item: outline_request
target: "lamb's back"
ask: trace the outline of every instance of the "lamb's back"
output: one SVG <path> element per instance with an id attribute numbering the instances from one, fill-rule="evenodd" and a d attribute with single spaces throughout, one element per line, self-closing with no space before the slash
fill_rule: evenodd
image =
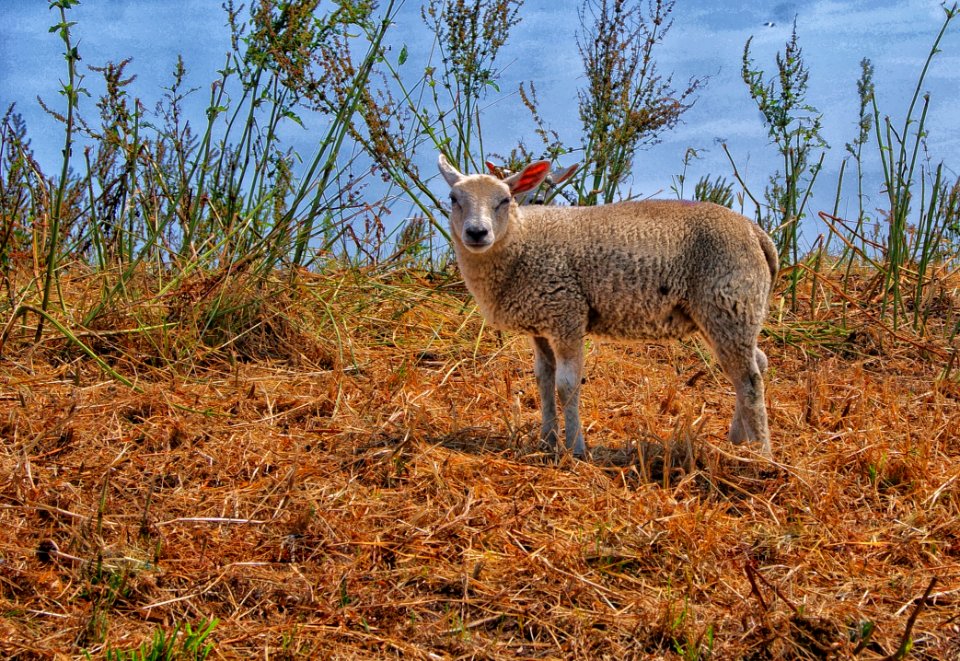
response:
<path id="1" fill-rule="evenodd" d="M 595 207 L 527 207 L 523 208 L 522 234 L 528 257 L 520 260 L 526 271 L 543 270 L 543 275 L 532 278 L 550 286 L 537 286 L 537 299 L 562 298 L 565 302 L 541 303 L 555 314 L 572 311 L 592 334 L 618 338 L 651 339 L 680 337 L 696 329 L 689 315 L 705 297 L 738 296 L 743 286 L 752 287 L 758 264 L 765 264 L 764 255 L 755 238 L 751 222 L 728 209 L 713 204 L 676 201 L 646 201 Z"/>

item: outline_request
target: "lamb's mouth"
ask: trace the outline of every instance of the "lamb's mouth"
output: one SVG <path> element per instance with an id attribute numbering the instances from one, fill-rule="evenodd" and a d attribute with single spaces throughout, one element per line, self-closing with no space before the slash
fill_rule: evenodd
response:
<path id="1" fill-rule="evenodd" d="M 476 253 L 482 253 L 489 249 L 493 244 L 493 240 L 486 238 L 476 241 L 467 239 L 463 240 L 464 247 L 471 252 Z"/>

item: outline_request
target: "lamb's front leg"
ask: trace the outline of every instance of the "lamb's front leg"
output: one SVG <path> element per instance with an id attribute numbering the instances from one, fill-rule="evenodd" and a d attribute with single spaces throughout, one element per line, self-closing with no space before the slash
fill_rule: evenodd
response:
<path id="1" fill-rule="evenodd" d="M 534 369 L 539 391 L 542 417 L 542 422 L 540 439 L 552 449 L 556 449 L 559 437 L 556 402 L 556 362 L 554 354 L 548 340 L 542 337 L 533 337 L 533 341 L 535 356 Z"/>
<path id="2" fill-rule="evenodd" d="M 582 375 L 584 349 L 582 337 L 567 341 L 554 341 L 552 345 L 556 361 L 556 385 L 564 415 L 566 448 L 573 451 L 574 456 L 581 458 L 585 457 L 586 453 L 579 413 L 579 398 Z"/>

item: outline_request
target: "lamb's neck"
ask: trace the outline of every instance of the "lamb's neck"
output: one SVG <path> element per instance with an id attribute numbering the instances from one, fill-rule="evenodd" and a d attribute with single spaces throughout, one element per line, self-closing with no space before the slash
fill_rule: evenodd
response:
<path id="1" fill-rule="evenodd" d="M 481 254 L 471 253 L 461 246 L 457 256 L 461 272 L 468 287 L 475 296 L 489 300 L 489 295 L 495 295 L 505 285 L 509 276 L 514 270 L 514 266 L 519 256 L 518 246 L 512 244 L 504 246 L 496 246 L 489 251 Z"/>

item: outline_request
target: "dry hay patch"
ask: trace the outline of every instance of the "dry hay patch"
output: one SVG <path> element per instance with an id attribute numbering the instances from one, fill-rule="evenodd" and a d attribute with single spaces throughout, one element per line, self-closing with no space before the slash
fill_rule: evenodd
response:
<path id="1" fill-rule="evenodd" d="M 537 443 L 538 416 L 529 349 L 521 338 L 485 332 L 460 293 L 400 296 L 397 283 L 381 282 L 391 293 L 378 306 L 359 298 L 338 300 L 337 327 L 326 326 L 330 361 L 230 361 L 200 365 L 187 372 L 146 370 L 138 393 L 104 380 L 93 365 L 35 357 L 30 371 L 19 362 L 3 377 L 0 535 L 3 653 L 41 658 L 136 646 L 158 627 L 219 617 L 212 639 L 222 657 L 305 655 L 333 657 L 662 658 L 873 658 L 896 652 L 915 613 L 910 635 L 917 658 L 949 658 L 958 652 L 957 608 L 960 585 L 960 460 L 957 389 L 912 348 L 882 358 L 829 353 L 818 357 L 773 336 L 763 342 L 771 361 L 767 388 L 778 463 L 771 465 L 724 441 L 733 400 L 730 386 L 698 346 L 590 345 L 583 409 L 592 461 L 556 460 Z"/>

